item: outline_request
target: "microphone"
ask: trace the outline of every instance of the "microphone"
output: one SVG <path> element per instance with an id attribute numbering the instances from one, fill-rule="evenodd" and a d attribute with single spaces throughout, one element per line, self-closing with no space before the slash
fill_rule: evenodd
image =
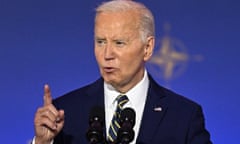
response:
<path id="1" fill-rule="evenodd" d="M 127 144 L 131 142 L 132 141 L 133 141 L 135 133 L 134 132 L 133 128 L 135 124 L 135 119 L 136 115 L 134 110 L 131 108 L 126 108 L 121 112 L 120 117 L 120 125 L 121 127 L 118 132 L 118 136 L 117 140 L 119 144 Z"/>
<path id="2" fill-rule="evenodd" d="M 86 134 L 86 137 L 90 144 L 93 144 L 104 143 L 103 128 L 104 121 L 105 117 L 105 113 L 103 108 L 98 106 L 96 106 L 92 108 L 89 116 L 89 128 Z"/>

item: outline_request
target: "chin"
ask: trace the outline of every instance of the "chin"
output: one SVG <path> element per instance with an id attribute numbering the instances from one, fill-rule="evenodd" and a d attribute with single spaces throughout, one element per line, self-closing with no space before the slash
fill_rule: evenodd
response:
<path id="1" fill-rule="evenodd" d="M 109 78 L 103 77 L 104 81 L 109 84 L 112 84 L 116 83 L 115 80 Z"/>
<path id="2" fill-rule="evenodd" d="M 117 84 L 119 82 L 117 80 L 109 77 L 103 77 L 104 81 L 107 83 L 112 85 L 113 86 Z"/>

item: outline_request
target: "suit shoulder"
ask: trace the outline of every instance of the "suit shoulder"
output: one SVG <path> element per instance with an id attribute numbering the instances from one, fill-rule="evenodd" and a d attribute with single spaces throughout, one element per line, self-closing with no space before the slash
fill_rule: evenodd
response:
<path id="1" fill-rule="evenodd" d="M 196 108 L 201 106 L 196 102 L 188 98 L 187 97 L 174 92 L 175 91 L 170 90 L 166 88 L 163 88 L 166 96 L 169 100 L 170 99 L 173 105 L 177 105 L 189 107 L 194 107 Z"/>
<path id="2" fill-rule="evenodd" d="M 150 89 L 151 93 L 154 93 L 160 97 L 164 99 L 166 99 L 167 102 L 170 107 L 175 107 L 187 108 L 187 109 L 191 108 L 191 109 L 195 108 L 199 108 L 201 106 L 198 103 L 186 97 L 175 92 L 160 85 L 155 81 L 151 78 L 150 79 L 151 83 L 150 84 Z"/>

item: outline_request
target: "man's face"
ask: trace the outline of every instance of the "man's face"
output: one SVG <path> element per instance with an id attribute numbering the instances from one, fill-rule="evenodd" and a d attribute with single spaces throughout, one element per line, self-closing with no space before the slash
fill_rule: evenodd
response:
<path id="1" fill-rule="evenodd" d="M 100 70 L 100 72 L 105 81 L 115 87 L 118 91 L 122 92 L 126 92 L 141 80 L 143 76 L 144 72 L 144 63 L 148 60 L 150 56 L 147 56 L 146 53 L 149 49 L 148 43 L 142 43 L 138 28 L 138 15 L 131 11 L 127 11 L 129 12 L 101 13 L 96 17 L 95 30 L 95 54 Z"/>

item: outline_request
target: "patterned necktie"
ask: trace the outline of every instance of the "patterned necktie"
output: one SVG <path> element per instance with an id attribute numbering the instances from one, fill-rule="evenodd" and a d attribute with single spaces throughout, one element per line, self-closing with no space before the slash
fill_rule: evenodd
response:
<path id="1" fill-rule="evenodd" d="M 127 103 L 129 100 L 126 95 L 120 95 L 116 98 L 117 102 L 117 106 L 115 112 L 114 112 L 112 120 L 110 125 L 108 139 L 109 142 L 115 142 L 117 138 L 117 134 L 118 130 L 120 127 L 119 123 L 120 113 L 123 109 L 123 105 Z"/>

